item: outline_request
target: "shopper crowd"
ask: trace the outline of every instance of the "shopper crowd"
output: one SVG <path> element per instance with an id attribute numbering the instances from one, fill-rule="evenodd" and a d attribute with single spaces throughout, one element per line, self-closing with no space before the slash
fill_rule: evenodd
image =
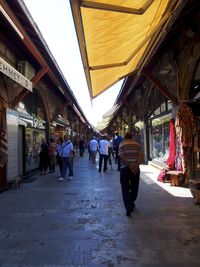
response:
<path id="1" fill-rule="evenodd" d="M 113 171 L 113 166 L 112 162 L 114 161 L 117 166 L 117 171 L 120 171 L 120 181 L 123 201 L 127 216 L 130 216 L 135 206 L 135 202 L 137 198 L 139 186 L 140 172 L 139 166 L 143 160 L 143 156 L 139 142 L 136 141 L 135 136 L 135 130 L 131 132 L 126 132 L 124 139 L 116 131 L 114 138 L 112 138 L 105 134 L 98 138 L 94 136 L 88 141 L 88 152 L 90 164 L 96 164 L 98 158 L 98 171 L 101 172 L 107 173 L 110 164 L 110 171 Z M 60 137 L 56 140 L 51 137 L 49 144 L 44 140 L 42 141 L 40 155 L 40 162 L 39 167 L 41 175 L 45 175 L 49 167 L 49 173 L 54 173 L 56 164 L 58 165 L 60 173 L 59 181 L 64 181 L 67 175 L 69 180 L 73 180 L 73 168 L 74 146 L 68 135 L 65 135 L 64 138 Z M 84 156 L 85 149 L 83 137 L 79 138 L 78 146 L 80 158 Z"/>

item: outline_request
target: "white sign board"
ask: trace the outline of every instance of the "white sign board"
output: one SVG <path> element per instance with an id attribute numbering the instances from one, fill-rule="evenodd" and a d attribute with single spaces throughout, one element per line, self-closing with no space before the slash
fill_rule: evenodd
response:
<path id="1" fill-rule="evenodd" d="M 10 65 L 4 60 L 0 57 L 0 72 L 1 72 L 13 80 L 27 89 L 27 90 L 32 91 L 32 82 L 29 80 L 14 68 Z"/>

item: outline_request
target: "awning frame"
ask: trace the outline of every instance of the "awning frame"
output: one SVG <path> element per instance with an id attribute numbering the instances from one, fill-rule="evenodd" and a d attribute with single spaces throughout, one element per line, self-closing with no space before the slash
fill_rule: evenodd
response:
<path id="1" fill-rule="evenodd" d="M 166 12 L 164 12 L 161 18 L 151 31 L 149 34 L 148 31 L 144 40 L 141 40 L 137 47 L 133 47 L 134 51 L 123 61 L 109 64 L 95 65 L 89 65 L 89 56 L 87 50 L 87 46 L 85 37 L 84 26 L 81 10 L 83 7 L 88 8 L 114 12 L 120 12 L 137 15 L 139 16 L 145 13 L 154 1 L 148 0 L 144 3 L 143 7 L 138 9 L 126 7 L 122 7 L 110 4 L 101 3 L 97 1 L 80 0 L 70 0 L 76 31 L 78 37 L 79 45 L 80 50 L 87 83 L 91 99 L 96 97 L 105 91 L 117 82 L 122 79 L 135 73 L 140 73 L 141 70 L 151 53 L 154 53 L 153 48 L 157 47 L 159 40 L 162 40 L 168 30 L 167 24 L 169 25 L 172 19 L 176 14 L 178 7 L 183 5 L 184 1 L 182 0 L 174 0 L 169 2 Z M 117 77 L 106 86 L 106 85 L 101 89 L 94 92 L 92 86 L 93 81 L 91 76 L 91 72 L 106 69 L 111 69 L 119 67 L 127 66 L 133 59 L 137 54 L 147 43 L 147 46 L 144 52 L 138 60 L 137 66 L 128 72 L 122 74 Z"/>

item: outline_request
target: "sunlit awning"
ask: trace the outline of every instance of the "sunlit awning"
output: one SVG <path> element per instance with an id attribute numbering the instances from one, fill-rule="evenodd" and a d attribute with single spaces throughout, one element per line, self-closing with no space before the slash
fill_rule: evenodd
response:
<path id="1" fill-rule="evenodd" d="M 166 27 L 173 17 L 178 6 L 184 2 L 183 0 L 89 0 L 71 0 L 71 5 L 76 29 L 87 81 L 91 97 L 93 98 L 97 96 L 121 79 L 131 74 L 140 70 L 148 59 L 156 45 L 158 41 L 166 31 Z"/>

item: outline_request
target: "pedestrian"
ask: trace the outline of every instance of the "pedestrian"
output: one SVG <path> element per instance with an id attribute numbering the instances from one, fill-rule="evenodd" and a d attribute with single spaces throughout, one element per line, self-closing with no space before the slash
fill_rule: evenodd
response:
<path id="1" fill-rule="evenodd" d="M 43 139 L 40 147 L 39 158 L 39 165 L 40 175 L 45 175 L 47 171 L 48 167 L 49 160 L 48 145 L 45 139 Z"/>
<path id="2" fill-rule="evenodd" d="M 113 140 L 113 148 L 115 152 L 115 162 L 117 165 L 117 170 L 120 171 L 120 167 L 119 152 L 119 146 L 120 144 L 123 140 L 122 136 L 118 133 L 120 132 L 115 132 L 115 138 Z"/>
<path id="3" fill-rule="evenodd" d="M 105 134 L 99 142 L 99 154 L 100 152 L 99 159 L 99 172 L 101 172 L 102 168 L 102 164 L 103 166 L 103 171 L 106 172 L 107 170 L 107 162 L 109 157 L 109 153 L 110 143 L 107 139 L 107 137 Z"/>
<path id="4" fill-rule="evenodd" d="M 113 140 L 110 140 L 110 145 L 108 149 L 108 161 L 111 168 L 111 171 L 113 171 L 112 163 L 113 153 L 114 153 L 113 150 Z"/>
<path id="5" fill-rule="evenodd" d="M 140 144 L 133 139 L 132 139 L 134 135 L 134 131 L 133 130 L 133 135 L 130 131 L 125 134 L 125 140 L 120 143 L 119 147 L 120 169 L 120 180 L 123 200 L 126 211 L 126 216 L 131 216 L 131 212 L 132 213 L 135 206 L 135 201 L 137 198 L 139 186 L 140 172 L 139 166 L 141 162 L 143 159 L 143 154 L 141 150 Z"/>
<path id="6" fill-rule="evenodd" d="M 98 140 L 97 142 L 95 135 L 90 142 L 89 147 L 91 155 L 92 163 L 95 163 L 96 161 L 96 157 L 98 149 L 99 151 L 99 147 Z"/>
<path id="7" fill-rule="evenodd" d="M 64 138 L 62 145 L 62 150 L 61 154 L 62 162 L 62 174 L 60 178 L 57 180 L 62 181 L 64 180 L 66 175 L 67 169 L 69 170 L 69 179 L 71 180 L 73 177 L 73 153 L 74 151 L 72 142 L 69 139 L 67 135 L 65 135 Z"/>
<path id="8" fill-rule="evenodd" d="M 61 155 L 62 153 L 62 145 L 63 141 L 62 137 L 60 137 L 57 139 L 56 148 L 56 154 L 57 152 L 56 157 L 56 158 L 59 168 L 61 177 L 60 175 L 61 178 L 62 176 L 62 165 L 63 167 Z"/>
<path id="9" fill-rule="evenodd" d="M 82 137 L 81 137 L 79 141 L 79 149 L 80 157 L 83 157 L 84 151 L 84 141 Z"/>
<path id="10" fill-rule="evenodd" d="M 50 138 L 50 142 L 48 150 L 49 156 L 49 167 L 50 173 L 54 173 L 55 172 L 56 156 L 56 147 L 54 141 L 54 139 L 52 138 Z"/>
<path id="11" fill-rule="evenodd" d="M 93 158 L 92 157 L 90 147 L 90 141 L 88 141 L 88 149 L 89 161 Z"/>

